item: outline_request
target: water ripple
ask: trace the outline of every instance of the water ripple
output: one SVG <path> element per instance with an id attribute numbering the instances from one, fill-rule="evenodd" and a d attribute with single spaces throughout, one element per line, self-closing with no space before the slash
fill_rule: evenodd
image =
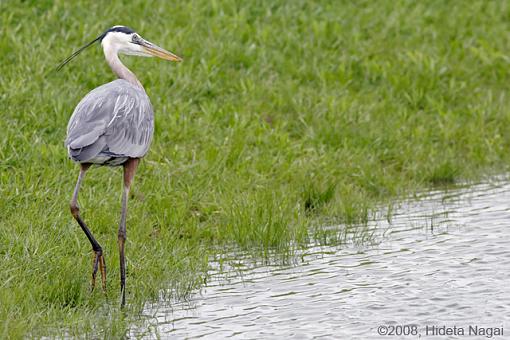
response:
<path id="1" fill-rule="evenodd" d="M 131 335 L 157 334 L 163 338 L 222 338 L 267 339 L 279 338 L 318 339 L 340 338 L 357 339 L 382 339 L 377 333 L 377 325 L 418 325 L 422 334 L 426 325 L 505 327 L 505 332 L 510 333 L 510 227 L 510 184 L 499 182 L 483 184 L 448 192 L 435 191 L 418 201 L 404 203 L 393 213 L 389 223 L 384 212 L 368 226 L 378 240 L 378 244 L 367 246 L 349 244 L 338 247 L 311 245 L 302 255 L 303 262 L 295 266 L 256 266 L 243 262 L 242 254 L 235 254 L 237 265 L 227 279 L 219 263 L 211 263 L 211 281 L 187 302 L 174 302 L 171 308 L 151 305 L 146 308 L 145 313 L 155 317 L 155 322 L 142 329 L 131 329 Z"/>

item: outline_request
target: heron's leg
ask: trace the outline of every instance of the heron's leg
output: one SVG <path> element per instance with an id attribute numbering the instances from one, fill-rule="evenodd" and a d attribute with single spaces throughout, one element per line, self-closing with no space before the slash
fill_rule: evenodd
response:
<path id="1" fill-rule="evenodd" d="M 125 306 L 125 289 L 126 271 L 125 260 L 124 247 L 126 239 L 126 230 L 127 208 L 127 204 L 130 187 L 136 171 L 136 169 L 139 163 L 139 158 L 129 158 L 124 165 L 124 186 L 122 196 L 122 209 L 120 222 L 118 232 L 118 237 L 119 255 L 120 263 L 121 297 L 121 306 Z"/>
<path id="2" fill-rule="evenodd" d="M 91 288 L 94 289 L 95 285 L 96 276 L 98 268 L 100 269 L 102 278 L 102 286 L 104 291 L 106 291 L 106 268 L 101 246 L 99 244 L 95 239 L 87 226 L 80 216 L 78 202 L 77 202 L 80 186 L 83 179 L 87 170 L 90 168 L 91 164 L 81 164 L 80 168 L 80 172 L 73 194 L 70 204 L 70 209 L 73 216 L 76 220 L 86 235 L 90 242 L 92 246 L 94 252 L 93 267 Z"/>

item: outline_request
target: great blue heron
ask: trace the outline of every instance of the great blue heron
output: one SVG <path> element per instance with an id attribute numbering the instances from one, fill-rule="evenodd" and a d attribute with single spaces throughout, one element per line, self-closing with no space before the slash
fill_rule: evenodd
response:
<path id="1" fill-rule="evenodd" d="M 149 57 L 153 56 L 172 61 L 181 61 L 181 58 L 144 39 L 130 28 L 123 26 L 113 26 L 89 43 L 79 49 L 61 63 L 56 70 L 61 68 L 85 49 L 97 42 L 101 43 L 107 63 L 119 79 L 100 86 L 88 93 L 77 105 L 68 123 L 65 143 L 70 158 L 80 164 L 80 171 L 70 204 L 71 212 L 90 242 L 94 253 L 92 276 L 92 291 L 95 286 L 96 275 L 99 267 L 101 273 L 102 287 L 106 292 L 106 267 L 102 249 L 80 216 L 77 200 L 80 186 L 86 172 L 92 164 L 124 167 L 124 189 L 122 195 L 122 208 L 118 234 L 118 241 L 120 261 L 121 305 L 125 305 L 125 286 L 126 272 L 124 250 L 126 235 L 126 221 L 128 193 L 140 159 L 147 153 L 152 139 L 154 127 L 153 112 L 150 101 L 142 85 L 136 77 L 119 59 L 118 53 Z"/>

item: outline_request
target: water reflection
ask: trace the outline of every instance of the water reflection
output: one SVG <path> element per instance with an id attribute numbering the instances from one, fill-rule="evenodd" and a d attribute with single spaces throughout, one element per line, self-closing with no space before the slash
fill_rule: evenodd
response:
<path id="1" fill-rule="evenodd" d="M 376 333 L 378 325 L 416 325 L 423 338 L 426 325 L 502 327 L 510 335 L 510 184 L 498 182 L 448 192 L 436 191 L 419 201 L 402 204 L 394 213 L 389 224 L 385 212 L 368 226 L 374 233 L 376 244 L 366 245 L 347 244 L 340 247 L 322 247 L 312 244 L 302 255 L 303 262 L 295 266 L 255 265 L 236 253 L 237 265 L 227 270 L 215 262 L 211 262 L 211 279 L 205 287 L 188 301 L 147 307 L 144 312 L 150 321 L 144 329 L 131 329 L 131 335 L 148 334 L 165 338 L 291 338 L 395 339 L 400 337 L 381 336 Z M 455 338 L 438 336 L 433 339 Z"/>

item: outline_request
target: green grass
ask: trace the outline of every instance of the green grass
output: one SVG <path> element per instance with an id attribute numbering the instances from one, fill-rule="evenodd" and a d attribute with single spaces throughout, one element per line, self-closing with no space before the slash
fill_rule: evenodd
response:
<path id="1" fill-rule="evenodd" d="M 139 1 L 107 3 L 78 1 L 23 1 L 5 0 L 0 2 L 0 280 L 0 338 L 88 335 L 109 338 L 124 335 L 145 302 L 156 300 L 162 288 L 173 288 L 169 295 L 184 296 L 206 278 L 207 256 L 219 248 L 239 246 L 263 255 L 273 251 L 287 254 L 313 236 L 326 239 L 320 225 L 363 222 L 375 206 L 431 186 L 441 186 L 508 170 L 510 140 L 508 87 L 510 66 L 509 3 L 505 1 L 255 1 Z M 90 245 L 68 211 L 68 204 L 77 175 L 77 166 L 68 160 L 63 143 L 67 121 L 78 101 L 91 89 L 114 78 L 98 46 L 86 51 L 57 74 L 53 68 L 73 51 L 116 23 L 134 27 L 142 36 L 185 58 L 181 65 L 153 59 L 123 57 L 124 62 L 137 74 L 152 100 L 157 119 L 153 146 L 139 168 L 129 208 L 127 252 L 128 270 L 128 307 L 123 314 L 118 309 L 118 261 L 116 233 L 120 211 L 121 169 L 94 168 L 85 179 L 80 199 L 83 215 L 106 252 L 109 291 L 108 300 L 98 291 L 88 294 L 91 259 Z"/>

